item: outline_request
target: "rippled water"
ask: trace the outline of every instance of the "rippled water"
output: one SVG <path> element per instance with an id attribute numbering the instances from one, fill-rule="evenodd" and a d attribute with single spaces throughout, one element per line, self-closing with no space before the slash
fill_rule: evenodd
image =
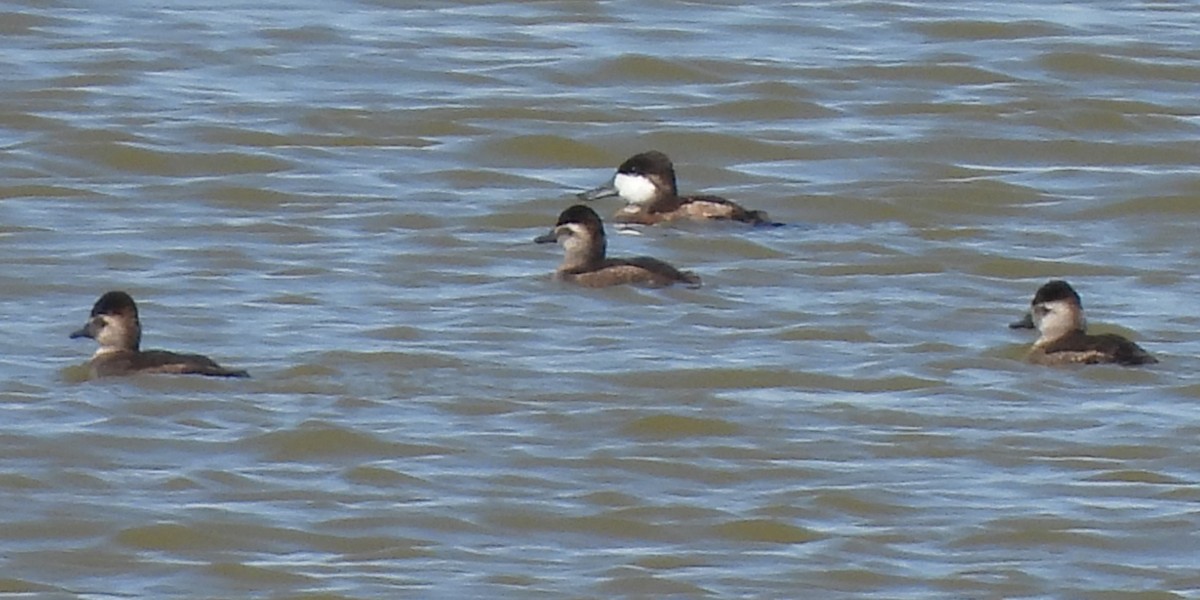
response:
<path id="1" fill-rule="evenodd" d="M 60 4 L 27 0 L 0 9 L 4 83 L 0 88 L 0 316 L 6 324 L 0 367 L 0 594 L 14 597 L 527 598 L 1200 598 L 1197 315 L 1200 134 L 1200 13 L 1193 2 L 1046 4 L 843 2 L 812 3 L 346 2 Z M 579 190 L 604 182 L 625 156 L 655 147 L 675 158 L 683 190 L 725 194 L 790 225 L 776 229 L 692 225 L 610 236 L 611 253 L 656 255 L 702 275 L 702 290 L 576 289 L 549 279 L 561 252 L 532 244 Z M 1067 277 L 1083 295 L 1094 329 L 1130 334 L 1163 361 L 1152 368 L 1043 369 L 1020 362 L 1031 335 L 1005 329 L 1048 277 Z M 90 344 L 68 339 L 100 292 L 120 288 L 140 299 L 146 346 L 204 352 L 255 375 L 245 382 L 162 376 L 85 382 Z"/>

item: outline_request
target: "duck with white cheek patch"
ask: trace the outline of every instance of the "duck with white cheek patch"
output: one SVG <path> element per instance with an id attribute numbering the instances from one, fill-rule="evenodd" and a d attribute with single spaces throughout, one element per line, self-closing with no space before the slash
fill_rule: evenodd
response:
<path id="1" fill-rule="evenodd" d="M 1086 333 L 1086 322 L 1079 294 L 1066 281 L 1053 280 L 1039 287 L 1032 301 L 1029 313 L 1020 321 L 1011 324 L 1010 328 L 1036 328 L 1040 335 L 1033 345 L 1027 357 L 1030 362 L 1047 365 L 1108 363 L 1131 366 L 1155 363 L 1159 361 L 1135 343 L 1117 334 L 1090 335 Z"/>
<path id="2" fill-rule="evenodd" d="M 140 350 L 141 328 L 136 304 L 130 295 L 121 291 L 110 291 L 101 296 L 93 306 L 90 317 L 85 326 L 71 334 L 70 338 L 92 338 L 100 345 L 89 364 L 90 374 L 93 378 L 100 377 L 158 373 L 173 374 L 194 374 L 227 377 L 250 377 L 246 371 L 225 368 L 206 356 L 195 354 L 183 354 L 159 350 Z"/>
<path id="3" fill-rule="evenodd" d="M 624 258 L 607 258 L 606 253 L 606 238 L 602 221 L 592 209 L 583 205 L 574 205 L 561 213 L 555 226 L 550 232 L 534 239 L 538 243 L 559 243 L 565 252 L 564 260 L 556 271 L 556 278 L 587 287 L 604 287 L 625 284 L 637 284 L 653 287 L 662 287 L 680 283 L 693 287 L 700 287 L 701 279 L 693 273 L 680 270 L 660 260 L 648 257 Z"/>
<path id="4" fill-rule="evenodd" d="M 707 195 L 680 196 L 677 191 L 676 176 L 672 162 L 666 154 L 653 150 L 635 155 L 622 163 L 610 183 L 579 194 L 580 199 L 587 201 L 614 196 L 622 198 L 627 204 L 612 217 L 613 222 L 648 225 L 677 220 L 703 221 L 722 220 L 736 221 L 756 225 L 778 226 L 782 224 L 773 222 L 764 211 L 747 209 L 732 201 L 717 196 Z"/>

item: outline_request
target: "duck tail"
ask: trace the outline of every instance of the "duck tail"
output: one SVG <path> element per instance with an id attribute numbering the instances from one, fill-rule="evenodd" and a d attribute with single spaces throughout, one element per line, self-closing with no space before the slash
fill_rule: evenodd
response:
<path id="1" fill-rule="evenodd" d="M 772 221 L 766 211 L 760 210 L 747 210 L 745 221 L 755 226 L 768 227 L 777 227 L 784 226 L 784 223 Z"/>

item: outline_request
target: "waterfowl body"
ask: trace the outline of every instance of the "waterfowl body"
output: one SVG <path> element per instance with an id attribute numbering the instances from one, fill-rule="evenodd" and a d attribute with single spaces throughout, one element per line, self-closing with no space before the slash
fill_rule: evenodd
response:
<path id="1" fill-rule="evenodd" d="M 1065 281 L 1052 279 L 1037 290 L 1026 318 L 1009 326 L 1015 328 L 1033 327 L 1039 331 L 1040 337 L 1033 345 L 1027 358 L 1030 362 L 1049 365 L 1070 364 L 1093 364 L 1108 363 L 1124 365 L 1136 365 L 1158 363 L 1155 358 L 1135 343 L 1117 334 L 1090 335 L 1086 333 L 1086 322 L 1079 294 Z"/>
<path id="2" fill-rule="evenodd" d="M 81 329 L 71 333 L 70 338 L 92 338 L 100 345 L 89 364 L 91 377 L 120 376 L 147 373 L 191 374 L 231 377 L 249 377 L 245 370 L 227 369 L 206 356 L 195 354 L 183 354 L 159 350 L 140 351 L 141 329 L 136 304 L 130 295 L 121 291 L 110 291 L 101 296 L 93 306 L 89 320 Z"/>
<path id="3" fill-rule="evenodd" d="M 701 279 L 693 273 L 680 270 L 662 261 L 648 257 L 625 258 L 606 258 L 606 237 L 601 219 L 591 208 L 583 205 L 573 205 L 561 213 L 555 226 L 550 232 L 534 239 L 538 243 L 559 243 L 565 251 L 564 260 L 556 271 L 556 278 L 588 287 L 603 287 L 625 284 L 639 284 L 654 287 L 661 287 L 681 283 L 694 287 L 701 286 Z"/>
<path id="4" fill-rule="evenodd" d="M 747 209 L 732 201 L 717 196 L 705 195 L 682 196 L 678 194 L 675 171 L 672 162 L 666 154 L 658 151 L 648 151 L 633 156 L 622 163 L 610 183 L 579 194 L 581 200 L 592 200 L 614 196 L 620 196 L 627 204 L 612 217 L 615 222 L 649 225 L 676 220 L 706 221 L 711 220 L 731 220 L 757 225 L 780 225 L 771 221 L 764 211 Z"/>

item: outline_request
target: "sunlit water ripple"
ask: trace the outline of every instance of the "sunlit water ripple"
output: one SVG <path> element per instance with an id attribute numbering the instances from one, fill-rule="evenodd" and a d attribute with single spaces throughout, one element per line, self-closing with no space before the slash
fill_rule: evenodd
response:
<path id="1" fill-rule="evenodd" d="M 0 46 L 8 62 L 0 95 L 0 317 L 8 324 L 0 364 L 1 595 L 28 597 L 512 598 L 1200 598 L 1197 469 L 1197 260 L 1199 13 L 1190 2 L 1043 4 L 552 2 L 527 3 L 233 2 L 56 6 L 29 0 L 0 9 Z M 657 256 L 701 274 L 703 289 L 575 289 L 550 279 L 561 252 L 530 243 L 582 189 L 602 183 L 626 156 L 653 147 L 673 155 L 683 190 L 725 194 L 789 224 L 785 227 L 683 226 L 610 234 L 610 253 Z M 247 382 L 164 376 L 85 382 L 88 345 L 67 338 L 102 291 L 121 288 L 139 298 L 147 346 L 203 352 L 254 374 Z M 1094 329 L 1131 335 L 1163 361 L 1152 368 L 1040 369 L 1020 361 L 1031 335 L 1005 329 L 1049 277 L 1069 278 L 1083 295 Z"/>

